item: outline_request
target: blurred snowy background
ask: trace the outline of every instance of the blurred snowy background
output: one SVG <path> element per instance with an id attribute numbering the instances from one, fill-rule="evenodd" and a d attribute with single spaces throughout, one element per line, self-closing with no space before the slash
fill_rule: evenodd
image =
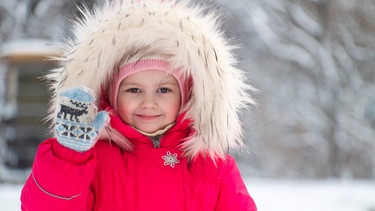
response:
<path id="1" fill-rule="evenodd" d="M 251 193 L 257 202 L 260 210 L 310 210 L 375 211 L 375 4 L 374 0 L 234 0 L 196 0 L 218 8 L 223 15 L 222 21 L 229 37 L 242 48 L 235 51 L 241 59 L 239 64 L 247 73 L 251 81 L 261 92 L 256 96 L 260 106 L 244 116 L 246 132 L 245 137 L 249 147 L 248 151 L 234 152 Z M 48 94 L 45 87 L 38 78 L 54 65 L 44 60 L 44 56 L 57 53 L 50 44 L 59 42 L 66 36 L 70 36 L 69 21 L 78 14 L 75 5 L 83 2 L 90 7 L 101 0 L 84 1 L 80 0 L 0 0 L 0 210 L 18 210 L 19 191 L 28 172 L 37 146 L 46 136 L 46 126 L 40 122 L 46 113 Z"/>

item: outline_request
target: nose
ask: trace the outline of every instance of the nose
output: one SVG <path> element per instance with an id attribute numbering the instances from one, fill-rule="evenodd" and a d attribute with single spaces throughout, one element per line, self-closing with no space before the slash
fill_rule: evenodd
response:
<path id="1" fill-rule="evenodd" d="M 142 101 L 141 106 L 143 108 L 149 108 L 153 109 L 157 107 L 157 101 L 153 95 L 145 95 Z"/>

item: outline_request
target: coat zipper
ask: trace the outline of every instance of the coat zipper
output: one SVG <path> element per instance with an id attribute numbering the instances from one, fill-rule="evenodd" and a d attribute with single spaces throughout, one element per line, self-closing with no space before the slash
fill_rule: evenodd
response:
<path id="1" fill-rule="evenodd" d="M 148 137 L 152 140 L 154 148 L 160 148 L 160 140 L 162 136 L 163 135 L 157 135 L 159 136 Z"/>

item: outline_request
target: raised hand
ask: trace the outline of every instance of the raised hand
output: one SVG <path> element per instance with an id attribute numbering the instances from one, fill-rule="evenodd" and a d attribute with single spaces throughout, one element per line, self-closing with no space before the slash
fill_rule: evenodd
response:
<path id="1" fill-rule="evenodd" d="M 92 90 L 91 90 L 86 87 L 83 86 L 71 89 L 62 92 L 59 96 L 58 105 L 58 112 L 56 117 L 55 132 L 58 142 L 62 145 L 79 152 L 87 151 L 94 146 L 98 138 L 98 135 L 101 130 L 109 121 L 109 116 L 106 111 L 102 111 L 96 114 L 95 117 L 96 108 L 94 104 L 95 98 Z"/>

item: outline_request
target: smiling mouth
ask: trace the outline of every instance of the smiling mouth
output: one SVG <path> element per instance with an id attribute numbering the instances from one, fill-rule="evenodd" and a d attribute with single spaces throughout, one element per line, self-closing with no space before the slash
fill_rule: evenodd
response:
<path id="1" fill-rule="evenodd" d="M 140 119 L 148 121 L 146 120 L 153 120 L 159 117 L 161 115 L 137 115 Z"/>

